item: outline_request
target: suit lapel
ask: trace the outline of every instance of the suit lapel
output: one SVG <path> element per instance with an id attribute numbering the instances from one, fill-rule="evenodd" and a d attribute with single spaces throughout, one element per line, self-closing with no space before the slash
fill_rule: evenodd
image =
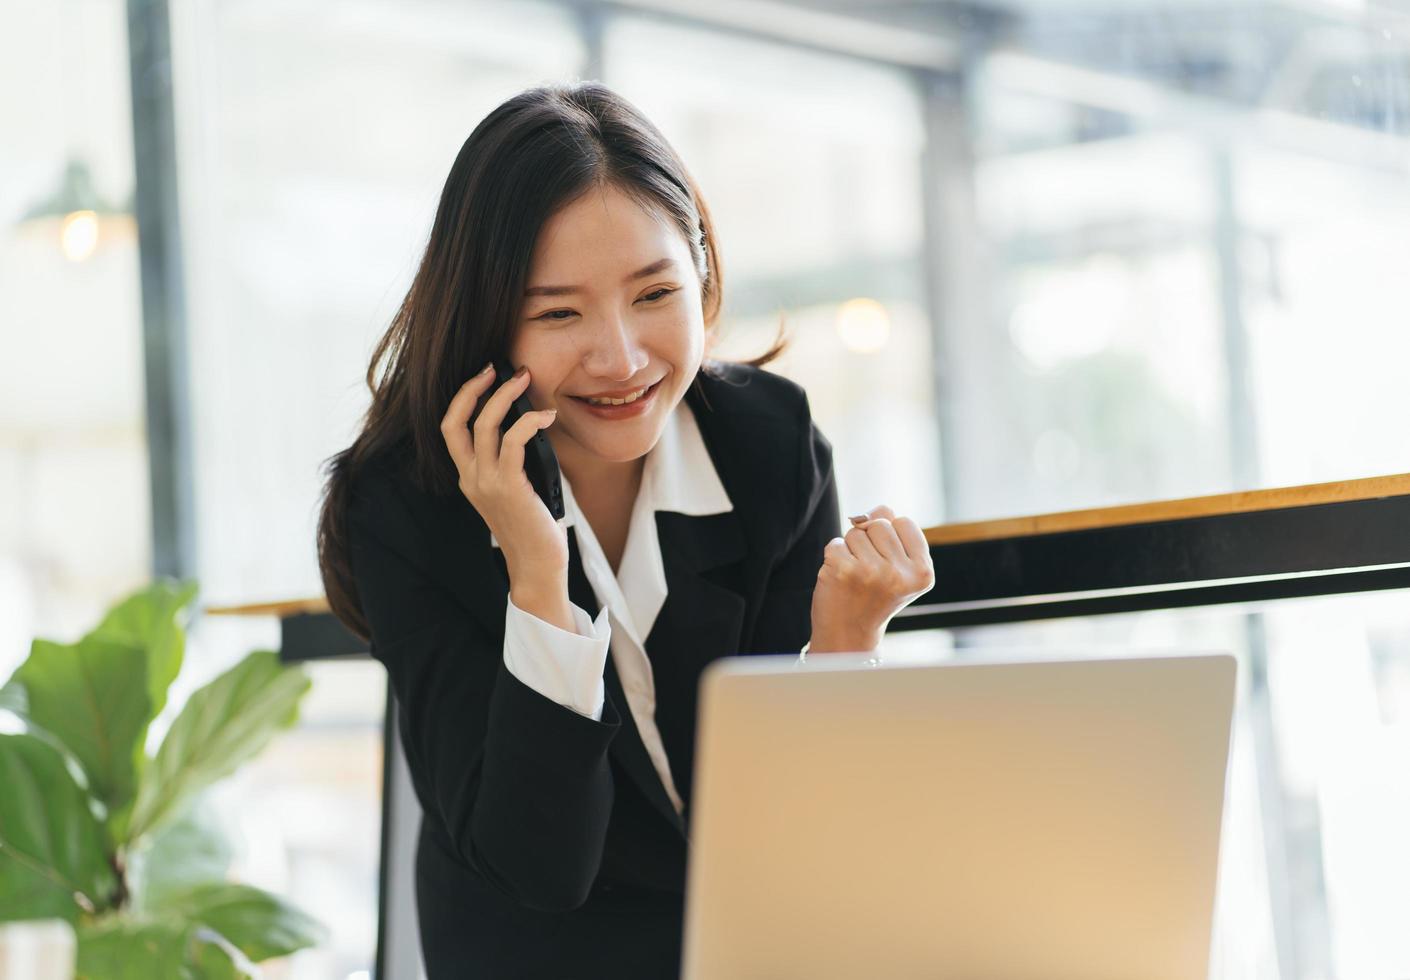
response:
<path id="1" fill-rule="evenodd" d="M 616 669 L 613 656 L 609 650 L 604 675 L 605 695 L 615 703 L 623 726 L 611 743 L 609 751 L 638 786 L 652 806 L 674 827 L 684 835 L 684 825 L 671 802 L 647 752 L 632 714 Z M 569 599 L 595 618 L 600 610 L 596 596 L 585 573 L 578 548 L 576 528 L 568 530 L 570 555 L 569 570 Z"/>
<path id="2" fill-rule="evenodd" d="M 440 560 L 447 572 L 443 579 L 449 582 L 458 600 L 502 643 L 509 582 L 502 551 L 490 545 L 488 529 L 467 502 L 464 513 L 453 503 L 452 525 L 456 530 L 436 546 L 445 548 Z M 609 651 L 604 676 L 606 696 L 613 701 L 623 724 L 608 750 L 639 787 L 652 806 L 684 836 L 684 825 L 670 800 L 641 739 L 616 670 L 613 657 Z M 575 529 L 570 527 L 568 531 L 569 555 L 569 599 L 595 619 L 600 609 L 596 596 L 584 572 Z M 458 555 L 460 567 L 453 570 Z"/>
<path id="3" fill-rule="evenodd" d="M 745 537 L 736 511 L 713 515 L 692 516 L 668 512 L 657 513 L 659 539 L 669 594 L 647 642 L 669 656 L 687 655 L 701 667 L 707 660 L 736 651 L 746 605 L 742 596 L 728 587 L 730 580 L 727 569 L 745 556 Z"/>
<path id="4" fill-rule="evenodd" d="M 697 517 L 661 511 L 656 516 L 669 593 L 647 641 L 659 656 L 680 658 L 679 670 L 695 673 L 723 650 L 737 650 L 745 606 L 743 597 L 711 579 L 711 574 L 743 558 L 746 543 L 736 512 Z M 631 712 L 612 657 L 609 653 L 604 676 L 605 689 L 623 719 L 623 727 L 611 745 L 611 753 L 657 811 L 682 834 L 686 833 L 683 820 L 676 812 L 644 744 Z M 595 618 L 600 608 L 578 554 L 576 529 L 570 529 L 569 598 Z M 689 781 L 690 774 L 675 774 L 678 788 Z"/>
<path id="5" fill-rule="evenodd" d="M 731 568 L 746 557 L 747 542 L 735 497 L 736 510 L 701 517 L 664 511 L 655 514 L 668 594 L 646 641 L 659 657 L 674 658 L 679 670 L 697 675 L 711 659 L 738 651 L 746 604 L 735 583 Z M 502 643 L 509 582 L 502 552 L 490 544 L 488 528 L 469 503 L 458 495 L 426 504 L 445 508 L 435 526 L 452 531 L 432 540 L 444 580 L 461 603 Z M 624 723 L 609 750 L 659 813 L 684 836 L 685 826 L 670 801 L 636 727 L 610 652 L 604 675 L 605 693 L 613 700 Z M 569 528 L 569 599 L 595 618 L 601 609 L 583 568 L 575 528 Z M 714 442 L 707 412 L 696 415 L 718 472 L 729 487 L 728 466 Z M 677 774 L 677 784 L 688 782 L 691 774 Z"/>
<path id="6" fill-rule="evenodd" d="M 702 394 L 703 376 L 685 394 L 702 440 L 734 509 L 723 513 L 695 516 L 666 511 L 656 513 L 658 537 L 667 580 L 668 597 L 647 641 L 654 649 L 681 659 L 681 668 L 691 670 L 694 677 L 711 659 L 738 652 L 746 605 L 735 566 L 747 556 L 747 541 L 740 507 L 749 508 L 748 484 L 735 479 L 731 435 Z"/>
<path id="7" fill-rule="evenodd" d="M 745 556 L 745 540 L 738 518 L 733 512 L 718 515 L 692 516 L 663 512 L 656 515 L 668 593 L 648 641 L 659 686 L 671 691 L 665 711 L 675 712 L 674 717 L 657 718 L 672 761 L 673 779 L 684 804 L 683 819 L 689 824 L 693 798 L 694 740 L 699 676 L 710 661 L 739 651 L 746 606 L 738 584 L 738 561 Z"/>

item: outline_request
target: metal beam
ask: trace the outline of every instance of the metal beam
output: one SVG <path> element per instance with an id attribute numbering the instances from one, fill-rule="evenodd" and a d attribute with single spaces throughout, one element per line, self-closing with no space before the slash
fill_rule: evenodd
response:
<path id="1" fill-rule="evenodd" d="M 705 28 L 747 39 L 783 43 L 792 48 L 851 58 L 880 65 L 941 70 L 955 66 L 963 49 L 960 40 L 936 31 L 923 32 L 869 21 L 863 18 L 771 0 L 710 0 L 709 4 L 692 0 L 559 0 L 567 5 L 646 19 L 687 27 Z"/>
<path id="2" fill-rule="evenodd" d="M 1410 494 L 1388 497 L 1196 517 L 936 545 L 930 549 L 936 561 L 936 586 L 919 603 L 1047 597 L 1121 589 L 1157 592 L 1163 588 L 1360 569 L 1410 564 Z M 1357 590 L 1334 586 L 1328 594 Z"/>
<path id="3" fill-rule="evenodd" d="M 987 279 L 981 251 L 974 244 L 981 240 L 977 210 L 969 75 L 918 71 L 913 76 L 920 91 L 925 135 L 920 176 L 923 231 L 921 276 L 931 331 L 932 394 L 940 433 L 940 480 L 944 514 L 951 520 L 974 512 L 964 493 L 974 482 L 975 466 L 988 473 L 984 459 L 1007 456 L 1007 447 L 994 445 L 993 432 L 980 432 L 964 421 L 974 417 L 990 417 L 984 402 L 997 387 L 992 374 L 1003 360 L 992 355 L 991 345 L 996 342 L 988 325 Z M 970 473 L 970 479 L 961 480 L 960 473 Z"/>
<path id="4" fill-rule="evenodd" d="M 152 529 L 152 569 L 155 576 L 194 577 L 197 571 L 194 476 L 191 453 L 191 408 L 188 393 L 188 365 L 185 300 L 172 83 L 169 10 L 166 0 L 128 0 L 127 10 L 133 138 L 136 183 L 135 204 L 138 230 Z"/>
<path id="5" fill-rule="evenodd" d="M 918 603 L 898 613 L 888 626 L 888 631 L 899 632 L 940 628 L 949 629 L 1132 612 L 1196 607 L 1410 588 L 1410 565 L 1383 568 L 1321 573 L 1171 589 L 1114 590 L 1106 593 L 1055 597 L 1012 599 L 979 603 Z M 1265 670 L 1261 660 L 1254 664 L 1255 670 Z"/>

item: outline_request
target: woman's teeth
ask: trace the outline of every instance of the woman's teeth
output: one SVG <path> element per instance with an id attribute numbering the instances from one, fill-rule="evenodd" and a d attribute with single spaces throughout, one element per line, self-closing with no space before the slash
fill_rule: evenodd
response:
<path id="1" fill-rule="evenodd" d="M 649 388 L 649 386 L 640 390 L 625 398 L 616 399 L 612 398 L 594 398 L 590 397 L 586 399 L 590 404 L 599 405 L 621 405 L 633 402 L 643 396 Z"/>

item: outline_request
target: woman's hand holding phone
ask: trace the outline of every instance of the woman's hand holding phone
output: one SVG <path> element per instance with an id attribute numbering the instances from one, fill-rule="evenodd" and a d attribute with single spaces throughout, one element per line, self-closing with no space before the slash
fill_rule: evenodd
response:
<path id="1" fill-rule="evenodd" d="M 441 424 L 442 434 L 459 473 L 458 487 L 489 527 L 503 551 L 517 605 L 558 625 L 573 630 L 567 599 L 567 573 L 569 558 L 566 528 L 556 521 L 534 489 L 524 470 L 525 445 L 537 432 L 554 422 L 556 410 L 527 412 L 501 436 L 501 425 L 512 402 L 528 389 L 528 371 L 523 367 L 486 398 L 496 378 L 493 366 L 489 366 L 464 384 L 453 398 Z M 471 428 L 470 420 L 482 398 L 485 402 Z"/>
<path id="2" fill-rule="evenodd" d="M 883 505 L 851 519 L 854 525 L 841 537 L 832 539 L 824 548 L 824 561 L 817 578 L 811 606 L 812 630 L 809 652 L 868 652 L 876 649 L 891 618 L 913 600 L 929 591 L 935 584 L 933 564 L 923 532 L 910 517 L 897 518 L 889 507 Z"/>

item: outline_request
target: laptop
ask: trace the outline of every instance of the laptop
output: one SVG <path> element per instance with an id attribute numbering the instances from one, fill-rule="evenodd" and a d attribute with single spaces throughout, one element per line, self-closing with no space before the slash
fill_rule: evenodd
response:
<path id="1" fill-rule="evenodd" d="M 688 869 L 683 975 L 688 980 L 751 978 L 961 978 L 971 980 L 1190 980 L 1208 977 L 1218 851 L 1235 694 L 1236 660 L 1227 653 L 1001 659 L 988 649 L 983 662 L 848 655 L 730 657 L 710 664 L 702 678 Z"/>

